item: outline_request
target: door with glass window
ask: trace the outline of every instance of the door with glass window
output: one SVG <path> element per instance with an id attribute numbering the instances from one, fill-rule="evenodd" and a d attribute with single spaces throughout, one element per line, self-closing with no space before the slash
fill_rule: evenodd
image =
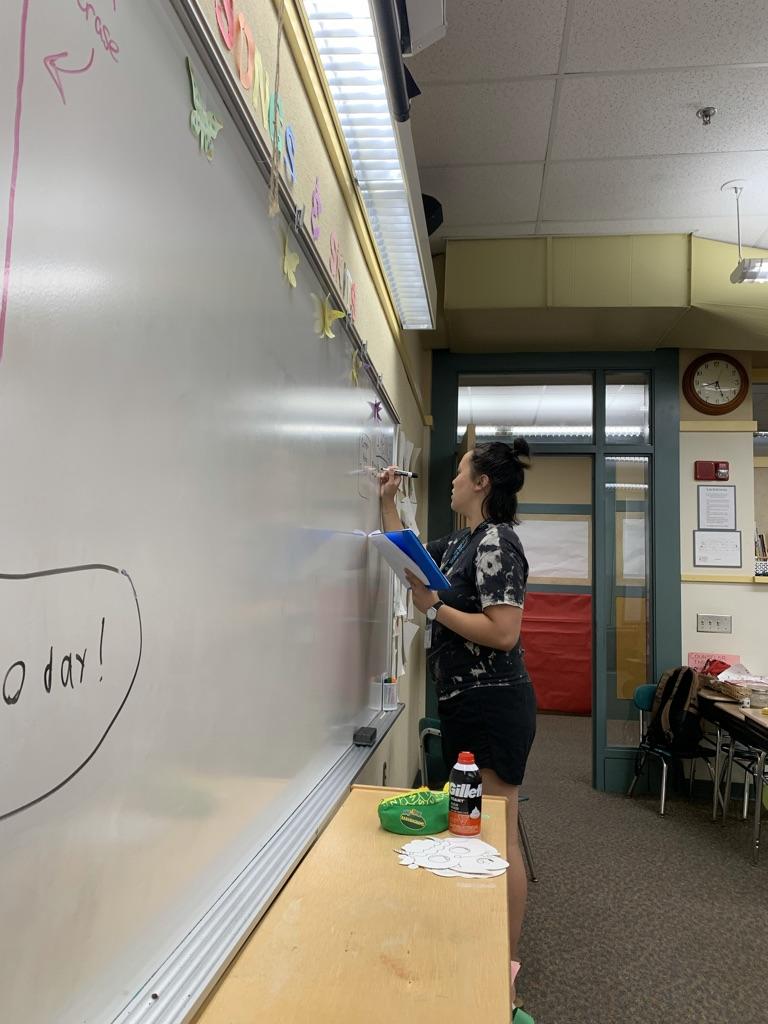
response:
<path id="1" fill-rule="evenodd" d="M 637 738 L 637 713 L 631 700 L 636 686 L 653 678 L 652 638 L 650 510 L 653 448 L 650 433 L 650 380 L 648 372 L 595 371 L 572 373 L 507 374 L 500 376 L 465 375 L 459 378 L 457 437 L 463 451 L 477 443 L 526 437 L 532 449 L 533 463 L 520 496 L 518 529 L 530 568 L 522 635 L 527 666 L 533 680 L 540 712 L 593 717 L 594 784 L 604 789 L 609 762 L 626 763 Z"/>

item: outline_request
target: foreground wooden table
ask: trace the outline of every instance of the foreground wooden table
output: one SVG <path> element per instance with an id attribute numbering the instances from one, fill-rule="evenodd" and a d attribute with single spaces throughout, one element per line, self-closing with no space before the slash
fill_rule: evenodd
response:
<path id="1" fill-rule="evenodd" d="M 379 801 L 397 790 L 374 787 L 353 787 L 349 796 L 281 892 L 195 1020 L 195 1024 L 381 1024 L 454 1024 L 481 1021 L 485 1024 L 510 1024 L 506 875 L 488 879 L 445 878 L 401 867 L 394 849 L 409 839 L 380 830 L 376 810 Z M 506 800 L 484 798 L 482 838 L 505 855 Z"/>

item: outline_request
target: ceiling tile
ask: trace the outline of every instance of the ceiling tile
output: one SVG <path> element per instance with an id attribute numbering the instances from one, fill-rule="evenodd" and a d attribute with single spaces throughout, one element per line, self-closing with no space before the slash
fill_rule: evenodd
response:
<path id="1" fill-rule="evenodd" d="M 564 80 L 559 102 L 552 154 L 554 159 L 651 155 L 758 150 L 768 151 L 768 68 L 752 69 L 741 68 L 593 77 L 571 77 Z M 705 105 L 717 106 L 717 112 L 708 128 L 696 116 L 696 110 Z"/>
<path id="2" fill-rule="evenodd" d="M 536 221 L 543 165 L 539 163 L 460 167 L 435 167 L 422 170 L 420 176 L 423 190 L 437 197 L 443 205 L 444 217 L 443 233 L 449 237 L 453 228 L 468 225 L 478 227 Z"/>
<path id="3" fill-rule="evenodd" d="M 411 121 L 416 152 L 420 166 L 541 160 L 545 157 L 555 86 L 553 78 L 527 81 L 463 85 L 438 85 L 426 87 L 422 96 L 413 102 Z"/>
<path id="4" fill-rule="evenodd" d="M 566 71 L 579 71 L 679 67 L 702 65 L 765 62 L 768 31 L 768 4 L 734 0 L 629 0 L 576 0 L 568 44 Z"/>
<path id="5" fill-rule="evenodd" d="M 727 217 L 694 217 L 684 218 L 602 221 L 543 221 L 540 226 L 539 234 L 564 235 L 597 235 L 650 234 L 684 234 L 693 233 L 701 237 L 736 244 L 737 234 L 735 217 Z M 742 218 L 742 244 L 749 246 L 760 246 L 763 235 L 768 231 L 768 216 Z"/>
<path id="6" fill-rule="evenodd" d="M 484 80 L 556 73 L 558 66 L 566 5 L 566 0 L 515 0 L 514 4 L 493 0 L 452 0 L 448 5 L 448 26 L 445 38 L 407 61 L 409 68 L 419 84 L 429 81 Z"/>
<path id="7" fill-rule="evenodd" d="M 692 231 L 696 219 L 712 217 L 736 218 L 735 197 L 720 191 L 720 185 L 728 180 L 740 178 L 747 180 L 741 206 L 743 217 L 768 214 L 768 161 L 763 154 L 741 154 L 737 153 L 671 157 L 554 163 L 549 167 L 542 218 L 549 221 L 601 221 L 675 218 L 680 221 L 692 220 Z M 602 224 L 595 224 L 594 233 L 604 233 Z"/>

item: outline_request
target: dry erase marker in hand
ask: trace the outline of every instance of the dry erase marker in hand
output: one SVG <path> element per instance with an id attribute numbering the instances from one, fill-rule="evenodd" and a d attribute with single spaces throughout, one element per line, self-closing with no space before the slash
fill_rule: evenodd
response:
<path id="1" fill-rule="evenodd" d="M 410 478 L 414 479 L 418 478 L 418 474 L 414 472 L 406 471 L 398 469 L 394 469 L 393 472 L 396 477 Z"/>

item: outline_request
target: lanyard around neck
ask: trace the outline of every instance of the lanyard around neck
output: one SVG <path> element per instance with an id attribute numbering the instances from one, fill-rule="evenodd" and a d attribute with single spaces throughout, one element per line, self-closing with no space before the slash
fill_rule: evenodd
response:
<path id="1" fill-rule="evenodd" d="M 454 566 L 461 555 L 465 550 L 475 534 L 482 526 L 486 525 L 487 521 L 485 520 L 473 530 L 468 533 L 457 545 L 451 553 L 449 558 L 443 562 L 442 571 L 446 573 Z"/>

